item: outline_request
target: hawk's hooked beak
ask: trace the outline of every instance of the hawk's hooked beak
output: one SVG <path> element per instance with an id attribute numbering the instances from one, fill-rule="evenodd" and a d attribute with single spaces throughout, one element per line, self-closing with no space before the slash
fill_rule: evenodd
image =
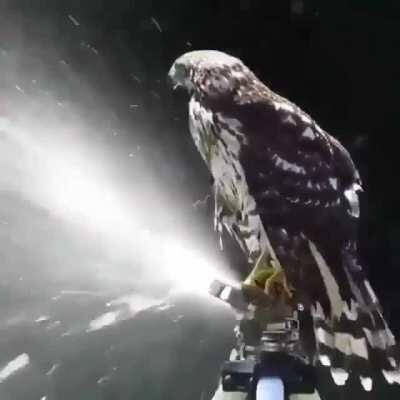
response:
<path id="1" fill-rule="evenodd" d="M 177 88 L 184 87 L 183 80 L 182 82 L 183 77 L 178 72 L 176 68 L 174 63 L 169 71 L 167 79 L 169 86 L 171 86 L 173 90 L 176 90 Z"/>
<path id="2" fill-rule="evenodd" d="M 173 91 L 174 90 L 178 87 L 179 87 L 179 83 L 177 81 L 176 83 L 175 74 L 176 76 L 175 66 L 173 65 L 168 72 L 167 81 L 168 86 L 172 87 Z"/>
<path id="3" fill-rule="evenodd" d="M 184 86 L 179 82 L 177 82 L 174 80 L 169 76 L 168 75 L 167 82 L 168 80 L 168 85 L 172 87 L 172 91 L 173 89 L 174 91 L 179 88 L 184 88 Z"/>

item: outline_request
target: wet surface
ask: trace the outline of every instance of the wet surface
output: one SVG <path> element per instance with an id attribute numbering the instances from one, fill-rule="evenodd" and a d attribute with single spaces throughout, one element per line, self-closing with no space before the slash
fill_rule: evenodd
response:
<path id="1" fill-rule="evenodd" d="M 216 383 L 220 364 L 226 355 L 232 342 L 232 316 L 227 309 L 209 298 L 185 295 L 172 296 L 167 304 L 162 301 L 133 295 L 123 297 L 119 305 L 108 304 L 111 299 L 100 293 L 70 292 L 42 301 L 47 312 L 41 316 L 38 308 L 24 310 L 24 316 L 3 322 L 0 332 L 0 398 L 5 400 L 34 399 L 131 399 L 135 398 L 156 399 L 169 398 L 174 399 L 197 398 L 208 398 Z M 115 319 L 106 318 L 113 313 Z"/>

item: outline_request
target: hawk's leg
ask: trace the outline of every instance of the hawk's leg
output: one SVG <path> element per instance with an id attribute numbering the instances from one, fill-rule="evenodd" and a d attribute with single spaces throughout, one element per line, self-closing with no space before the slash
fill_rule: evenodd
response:
<path id="1" fill-rule="evenodd" d="M 286 276 L 279 262 L 274 260 L 268 256 L 262 255 L 257 262 L 255 267 L 248 277 L 244 282 L 247 284 L 256 286 L 260 288 L 273 300 L 285 300 L 289 301 L 293 296 L 293 292 L 287 281 Z"/>
<path id="2" fill-rule="evenodd" d="M 285 274 L 280 264 L 271 261 L 272 267 L 271 266 L 272 272 L 271 276 L 266 278 L 264 285 L 264 290 L 268 296 L 269 295 L 275 298 L 274 293 L 278 296 L 282 291 L 290 298 L 292 297 L 292 293 L 288 285 Z"/>

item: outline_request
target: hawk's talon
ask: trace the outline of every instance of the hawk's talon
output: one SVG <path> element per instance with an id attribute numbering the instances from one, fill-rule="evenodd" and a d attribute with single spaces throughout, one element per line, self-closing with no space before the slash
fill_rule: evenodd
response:
<path id="1" fill-rule="evenodd" d="M 272 260 L 268 260 L 264 257 L 260 258 L 252 272 L 245 281 L 246 284 L 255 286 L 261 289 L 269 297 L 273 300 L 277 300 L 281 298 L 285 298 L 288 300 L 292 299 L 293 295 L 293 289 L 289 285 L 286 278 L 285 273 L 278 261 Z"/>
<path id="2" fill-rule="evenodd" d="M 286 296 L 290 300 L 293 296 L 293 290 L 289 286 L 283 269 L 279 266 L 273 273 L 270 277 L 266 279 L 264 286 L 264 292 L 268 295 L 273 298 L 278 298 L 282 296 Z"/>

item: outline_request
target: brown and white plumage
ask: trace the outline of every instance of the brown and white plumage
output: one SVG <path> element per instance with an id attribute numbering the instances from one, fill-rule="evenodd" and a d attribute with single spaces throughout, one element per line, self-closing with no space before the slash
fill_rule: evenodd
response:
<path id="1" fill-rule="evenodd" d="M 296 298 L 312 314 L 316 341 L 315 361 L 331 368 L 333 380 L 339 385 L 344 384 L 350 372 L 358 375 L 365 390 L 372 390 L 374 367 L 382 370 L 387 381 L 400 383 L 400 375 L 397 362 L 392 354 L 394 339 L 382 315 L 379 303 L 358 261 L 357 248 L 357 230 L 359 214 L 358 193 L 361 189 L 360 177 L 348 152 L 339 142 L 319 127 L 312 118 L 294 104 L 270 90 L 239 59 L 217 51 L 194 51 L 179 57 L 172 66 L 169 75 L 173 82 L 186 88 L 190 94 L 189 113 L 190 132 L 201 155 L 213 176 L 216 199 L 216 227 L 224 226 L 239 243 L 252 266 L 265 254 L 278 259 Z"/>

